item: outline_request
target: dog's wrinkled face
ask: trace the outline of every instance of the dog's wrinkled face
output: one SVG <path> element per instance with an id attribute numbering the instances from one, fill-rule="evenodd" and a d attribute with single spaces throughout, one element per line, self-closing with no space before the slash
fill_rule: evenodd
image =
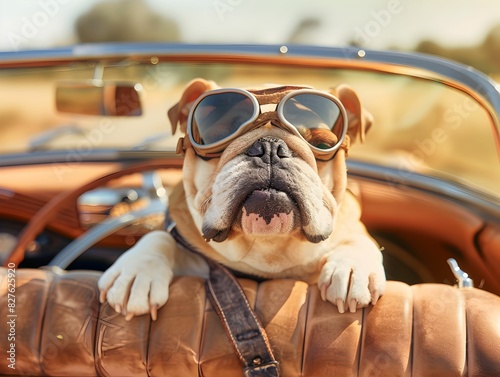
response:
<path id="1" fill-rule="evenodd" d="M 345 149 L 339 149 L 333 158 L 327 161 L 317 161 L 309 145 L 304 139 L 269 121 L 240 135 L 230 142 L 219 157 L 210 159 L 199 157 L 189 144 L 185 147 L 184 186 L 191 213 L 205 239 L 220 242 L 241 237 L 273 240 L 282 236 L 292 237 L 302 242 L 317 243 L 329 237 L 334 227 L 336 213 L 345 191 L 346 182 Z M 370 124 L 370 115 L 363 113 L 356 95 L 350 88 L 343 86 L 333 92 L 346 108 L 348 119 L 348 137 L 353 141 L 358 135 L 362 139 Z M 197 97 L 206 91 L 217 87 L 213 82 L 197 79 L 189 84 L 180 101 L 169 113 L 174 132 L 178 122 L 185 133 L 188 111 Z"/>
<path id="2" fill-rule="evenodd" d="M 210 186 L 206 188 L 200 197 L 202 205 L 203 225 L 202 230 L 205 238 L 223 242 L 231 233 L 236 234 L 240 232 L 247 234 L 266 236 L 275 236 L 292 234 L 304 237 L 311 242 L 318 242 L 326 238 L 331 233 L 336 204 L 332 195 L 323 184 L 318 174 L 314 158 L 310 150 L 298 137 L 278 128 L 268 125 L 251 131 L 230 144 L 218 162 Z"/>

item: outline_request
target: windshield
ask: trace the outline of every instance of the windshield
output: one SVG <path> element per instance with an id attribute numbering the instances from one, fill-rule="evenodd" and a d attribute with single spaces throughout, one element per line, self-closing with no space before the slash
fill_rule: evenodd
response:
<path id="1" fill-rule="evenodd" d="M 436 81 L 396 74 L 333 68 L 298 68 L 290 66 L 280 66 L 245 64 L 169 63 L 149 62 L 145 65 L 135 62 L 107 66 L 103 71 L 103 80 L 124 81 L 139 84 L 143 115 L 130 117 L 112 117 L 64 114 L 56 112 L 55 99 L 56 87 L 64 82 L 91 79 L 95 73 L 95 67 L 88 64 L 76 64 L 65 66 L 38 68 L 7 69 L 0 73 L 0 151 L 1 155 L 26 154 L 37 152 L 64 151 L 67 160 L 81 160 L 101 149 L 127 150 L 174 151 L 179 134 L 172 136 L 166 111 L 178 101 L 186 83 L 197 76 L 213 80 L 223 87 L 256 88 L 266 84 L 304 84 L 323 90 L 345 83 L 355 89 L 365 107 L 376 119 L 363 145 L 357 143 L 350 149 L 350 158 L 391 167 L 401 172 L 417 172 L 461 183 L 498 197 L 500 182 L 500 166 L 496 149 L 492 121 L 487 111 L 476 101 L 466 93 Z"/>

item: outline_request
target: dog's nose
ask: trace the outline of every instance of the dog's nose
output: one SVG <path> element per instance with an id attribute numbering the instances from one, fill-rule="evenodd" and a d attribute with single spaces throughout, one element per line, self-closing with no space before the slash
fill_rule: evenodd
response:
<path id="1" fill-rule="evenodd" d="M 283 140 L 277 138 L 271 137 L 264 137 L 255 141 L 253 145 L 248 149 L 246 153 L 249 157 L 253 157 L 260 158 L 264 163 L 268 164 L 272 164 L 277 163 L 283 158 L 288 158 L 292 156 L 292 154 L 287 145 Z"/>

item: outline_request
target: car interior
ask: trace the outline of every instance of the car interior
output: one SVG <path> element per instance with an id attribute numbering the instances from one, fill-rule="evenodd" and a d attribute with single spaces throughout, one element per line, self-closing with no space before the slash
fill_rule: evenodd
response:
<path id="1" fill-rule="evenodd" d="M 101 304 L 96 283 L 101 273 L 148 231 L 162 228 L 170 191 L 182 178 L 182 157 L 175 154 L 176 135 L 171 135 L 165 111 L 177 100 L 184 84 L 194 77 L 211 77 L 222 86 L 248 87 L 287 79 L 324 89 L 345 81 L 357 89 L 376 121 L 364 144 L 355 143 L 348 159 L 349 188 L 360 201 L 363 222 L 382 250 L 388 285 L 380 303 L 352 313 L 339 314 L 334 306 L 321 300 L 317 287 L 300 281 L 286 280 L 257 282 L 241 278 L 241 284 L 267 332 L 284 376 L 457 376 L 492 376 L 500 374 L 500 228 L 498 186 L 500 179 L 498 120 L 490 104 L 463 84 L 413 67 L 405 70 L 398 65 L 354 61 L 351 68 L 346 60 L 293 57 L 283 65 L 275 64 L 277 57 L 242 57 L 239 63 L 228 52 L 219 59 L 214 55 L 159 56 L 122 59 L 108 58 L 103 66 L 91 61 L 46 62 L 50 72 L 38 80 L 33 90 L 47 95 L 34 107 L 52 111 L 50 134 L 34 121 L 28 145 L 5 144 L 0 151 L 11 159 L 0 167 L 0 244 L 2 291 L 0 311 L 5 318 L 9 272 L 16 275 L 16 371 L 1 363 L 0 374 L 35 375 L 137 376 L 174 374 L 184 376 L 243 375 L 244 371 L 208 299 L 202 278 L 175 277 L 168 304 L 159 310 L 156 322 L 146 315 L 127 321 L 106 303 Z M 26 87 L 25 79 L 43 69 L 29 64 L 0 75 L 5 88 Z M 0 104 L 0 121 L 12 127 L 28 123 L 30 115 L 7 115 Z M 93 99 L 104 95 L 102 90 L 112 92 L 113 106 L 92 105 Z M 98 89 L 89 81 L 98 67 L 106 84 Z M 126 107 L 119 103 L 119 89 L 128 93 Z M 1 97 L 10 106 L 8 89 Z M 31 159 L 16 157 L 20 150 Z M 148 128 L 146 134 L 136 132 L 141 127 Z M 2 350 L 10 343 L 1 338 Z M 124 136 L 116 141 L 116 132 Z"/>

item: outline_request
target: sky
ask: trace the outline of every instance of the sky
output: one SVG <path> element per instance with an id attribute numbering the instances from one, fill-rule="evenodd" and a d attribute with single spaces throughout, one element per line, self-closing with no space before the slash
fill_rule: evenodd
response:
<path id="1" fill-rule="evenodd" d="M 429 39 L 450 46 L 472 45 L 480 42 L 493 25 L 500 24 L 500 0 L 352 0 L 348 1 L 324 0 L 296 1 L 291 0 L 141 0 L 148 3 L 154 11 L 175 20 L 179 26 L 183 42 L 198 43 L 265 43 L 278 44 L 287 42 L 298 22 L 308 18 L 318 19 L 319 23 L 303 32 L 298 41 L 310 44 L 333 46 L 343 46 L 354 40 L 361 43 L 366 48 L 380 49 L 393 48 L 410 49 L 423 39 Z M 12 1 L 0 0 L 0 50 L 8 51 L 24 49 L 53 47 L 75 43 L 74 23 L 78 16 L 87 11 L 100 0 L 20 0 Z"/>

